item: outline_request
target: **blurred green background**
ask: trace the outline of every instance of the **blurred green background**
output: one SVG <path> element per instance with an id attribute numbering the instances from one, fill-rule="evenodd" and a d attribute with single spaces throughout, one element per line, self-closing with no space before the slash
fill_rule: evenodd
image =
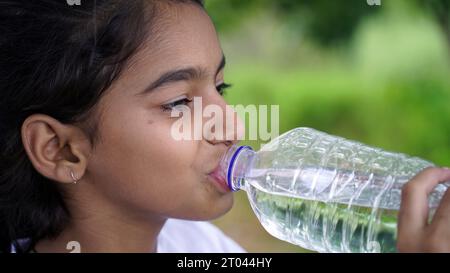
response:
<path id="1" fill-rule="evenodd" d="M 225 79 L 234 85 L 225 96 L 229 104 L 280 105 L 280 134 L 292 128 L 303 126 L 310 127 L 386 149 L 423 157 L 440 165 L 450 166 L 450 0 L 381 0 L 381 6 L 369 6 L 366 0 L 206 0 L 207 9 L 216 25 L 227 60 Z M 227 215 L 213 222 L 250 252 L 304 252 L 305 250 L 273 238 L 262 228 L 251 210 L 244 191 L 236 194 L 235 206 Z M 258 148 L 259 142 L 246 142 Z"/>

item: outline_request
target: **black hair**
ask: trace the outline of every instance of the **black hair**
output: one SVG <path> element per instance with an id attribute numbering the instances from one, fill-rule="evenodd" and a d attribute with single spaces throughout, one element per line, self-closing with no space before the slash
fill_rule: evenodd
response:
<path id="1" fill-rule="evenodd" d="M 137 51 L 151 31 L 151 21 L 156 15 L 156 2 L 191 2 L 203 6 L 201 0 L 100 0 L 80 1 L 81 5 L 68 5 L 69 1 L 61 0 L 0 0 L 0 252 L 9 252 L 13 243 L 17 252 L 28 252 L 39 239 L 55 237 L 64 229 L 70 219 L 70 213 L 65 205 L 63 194 L 53 181 L 45 177 L 35 170 L 24 149 L 21 138 L 21 126 L 27 117 L 36 113 L 46 114 L 65 124 L 73 124 L 88 121 L 92 111 L 104 92 L 118 77 L 133 54 Z M 90 126 L 84 128 L 92 143 L 96 141 L 96 123 L 89 121 Z M 19 245 L 16 240 L 27 238 L 31 243 L 27 246 Z"/>

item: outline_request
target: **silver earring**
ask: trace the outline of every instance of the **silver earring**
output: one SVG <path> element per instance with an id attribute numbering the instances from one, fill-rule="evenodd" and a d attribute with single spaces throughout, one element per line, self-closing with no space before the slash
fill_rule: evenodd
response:
<path id="1" fill-rule="evenodd" d="M 73 172 L 74 171 L 70 171 L 71 178 L 73 179 L 73 183 L 76 184 L 77 184 L 78 181 Z"/>

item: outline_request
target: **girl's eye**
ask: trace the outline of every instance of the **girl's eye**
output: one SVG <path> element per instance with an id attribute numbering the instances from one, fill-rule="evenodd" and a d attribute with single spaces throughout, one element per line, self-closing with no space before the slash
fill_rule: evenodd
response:
<path id="1" fill-rule="evenodd" d="M 185 98 L 172 102 L 162 105 L 161 106 L 162 110 L 165 111 L 172 111 L 173 109 L 174 108 L 179 105 L 186 105 L 191 102 L 192 102 L 192 99 Z"/>
<path id="2" fill-rule="evenodd" d="M 173 102 L 167 103 L 163 105 L 161 105 L 162 110 L 166 112 L 167 111 L 172 111 L 173 109 L 174 108 L 179 105 L 186 105 L 194 100 L 186 98 L 185 98 L 181 99 L 180 99 Z M 218 92 L 222 97 L 225 93 L 225 90 L 231 87 L 232 86 L 231 84 L 223 83 L 216 86 L 217 93 Z"/>
<path id="3" fill-rule="evenodd" d="M 223 83 L 217 86 L 216 87 L 217 92 L 222 96 L 225 94 L 226 89 L 230 88 L 232 86 L 231 84 Z"/>

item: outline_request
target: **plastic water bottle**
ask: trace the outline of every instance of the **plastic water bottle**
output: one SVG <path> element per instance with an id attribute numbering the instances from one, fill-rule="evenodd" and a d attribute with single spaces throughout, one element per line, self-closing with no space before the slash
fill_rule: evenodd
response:
<path id="1" fill-rule="evenodd" d="M 421 170 L 434 164 L 419 158 L 385 151 L 321 132 L 310 128 L 296 128 L 280 136 L 264 146 L 260 151 L 256 152 L 249 146 L 232 146 L 221 161 L 222 174 L 233 191 L 241 189 L 246 190 L 252 208 L 263 226 L 271 235 L 307 249 L 323 252 L 396 252 L 397 222 L 397 214 L 400 206 L 402 186 Z M 432 215 L 449 184 L 439 184 L 430 195 L 429 204 Z"/>

